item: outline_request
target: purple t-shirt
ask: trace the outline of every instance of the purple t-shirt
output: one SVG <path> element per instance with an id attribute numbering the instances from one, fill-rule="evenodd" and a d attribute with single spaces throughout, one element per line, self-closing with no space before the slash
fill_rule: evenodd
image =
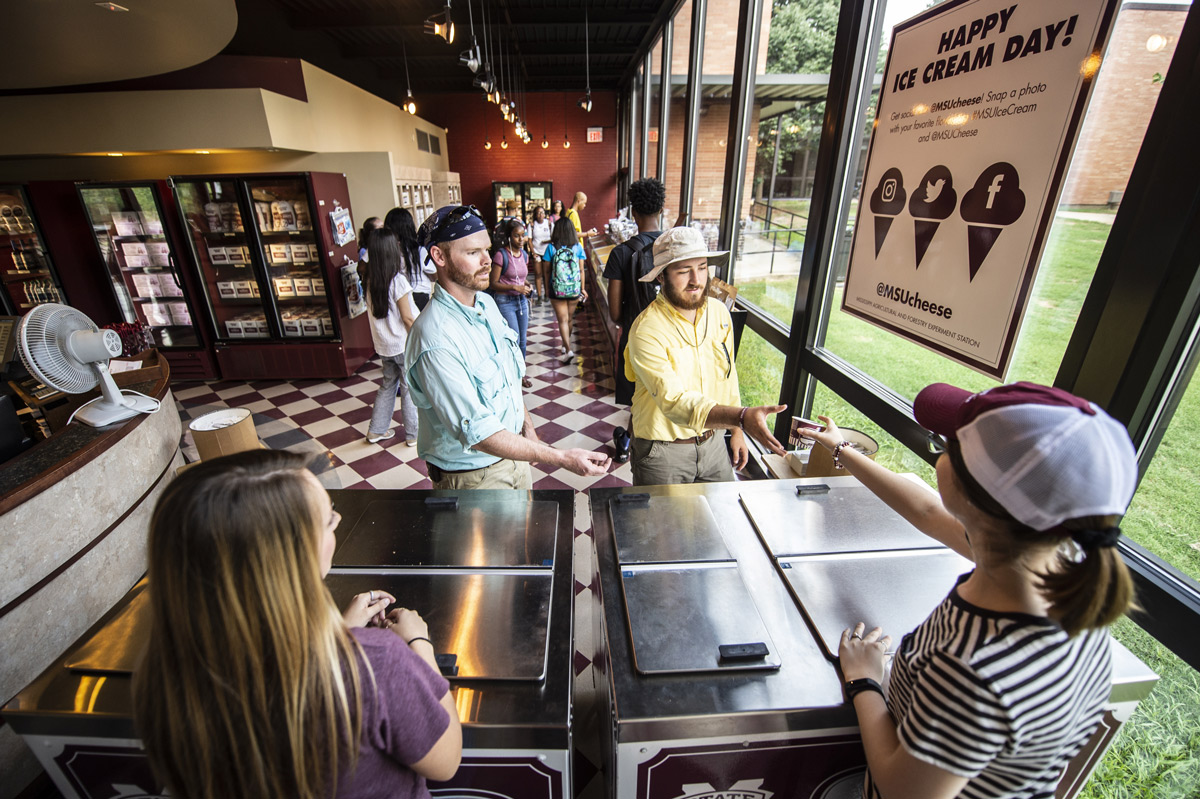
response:
<path id="1" fill-rule="evenodd" d="M 362 717 L 363 737 L 355 772 L 346 773 L 339 768 L 337 799 L 429 799 L 426 781 L 407 766 L 426 756 L 449 726 L 449 718 L 439 699 L 449 690 L 448 681 L 417 656 L 394 632 L 378 628 L 355 628 L 351 632 L 359 642 L 374 673 L 376 692 L 372 693 L 369 674 L 359 670 L 363 688 Z"/>
<path id="2" fill-rule="evenodd" d="M 528 275 L 528 266 L 527 255 L 523 249 L 516 255 L 506 248 L 496 252 L 492 261 L 493 265 L 501 268 L 501 273 L 496 282 L 501 286 L 511 286 L 515 289 L 524 284 Z M 507 259 L 507 268 L 505 268 L 505 259 Z M 506 293 L 520 293 L 514 291 Z"/>

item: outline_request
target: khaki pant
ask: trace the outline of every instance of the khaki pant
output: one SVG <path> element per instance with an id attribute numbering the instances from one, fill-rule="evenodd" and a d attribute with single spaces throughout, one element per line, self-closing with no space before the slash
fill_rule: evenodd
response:
<path id="1" fill-rule="evenodd" d="M 441 490 L 490 489 L 509 489 L 532 490 L 532 475 L 529 463 L 503 459 L 490 466 L 469 472 L 457 473 L 441 472 L 441 480 L 433 480 L 433 488 Z"/>
<path id="2" fill-rule="evenodd" d="M 734 476 L 723 433 L 718 432 L 702 444 L 680 443 L 634 439 L 631 446 L 631 466 L 634 485 L 659 485 L 704 482 L 732 481 Z"/>

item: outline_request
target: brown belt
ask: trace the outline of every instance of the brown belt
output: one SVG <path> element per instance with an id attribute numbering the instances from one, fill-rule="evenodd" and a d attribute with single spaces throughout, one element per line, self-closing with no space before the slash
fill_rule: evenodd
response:
<path id="1" fill-rule="evenodd" d="M 693 444 L 698 445 L 703 443 L 708 440 L 713 436 L 715 431 L 712 428 L 700 435 L 692 437 L 678 439 L 666 443 L 685 444 Z"/>

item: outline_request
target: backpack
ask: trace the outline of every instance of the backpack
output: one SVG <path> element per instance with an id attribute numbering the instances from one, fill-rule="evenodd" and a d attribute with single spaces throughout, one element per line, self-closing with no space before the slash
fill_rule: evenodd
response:
<path id="1" fill-rule="evenodd" d="M 655 300 L 659 290 L 658 284 L 653 282 L 641 282 L 640 278 L 652 271 L 654 267 L 653 256 L 653 242 L 647 243 L 639 234 L 627 243 L 632 251 L 631 266 L 632 284 L 628 292 L 622 291 L 622 298 L 628 297 L 626 305 L 629 315 L 626 321 L 630 326 L 638 315 Z"/>
<path id="2" fill-rule="evenodd" d="M 578 261 L 573 247 L 556 247 L 551 262 L 551 297 L 558 299 L 570 299 L 580 296 L 582 285 L 582 276 Z"/>

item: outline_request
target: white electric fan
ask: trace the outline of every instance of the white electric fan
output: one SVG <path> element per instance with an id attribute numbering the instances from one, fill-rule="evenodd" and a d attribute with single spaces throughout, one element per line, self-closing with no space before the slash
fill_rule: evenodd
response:
<path id="1" fill-rule="evenodd" d="M 100 330 L 89 317 L 76 309 L 62 304 L 48 303 L 37 306 L 22 318 L 17 329 L 17 345 L 22 361 L 31 374 L 47 386 L 66 393 L 79 394 L 100 385 L 102 396 L 79 408 L 73 417 L 90 426 L 101 427 L 128 419 L 136 415 L 154 413 L 159 407 L 158 401 L 140 394 L 120 392 L 108 369 L 109 359 L 122 353 L 120 336 L 113 330 Z"/>

